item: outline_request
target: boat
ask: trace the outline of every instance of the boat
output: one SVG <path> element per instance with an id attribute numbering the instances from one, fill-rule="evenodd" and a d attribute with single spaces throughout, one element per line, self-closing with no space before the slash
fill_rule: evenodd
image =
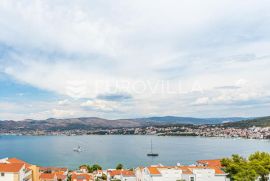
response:
<path id="1" fill-rule="evenodd" d="M 73 151 L 76 152 L 82 152 L 82 150 L 80 146 L 78 144 L 77 148 L 73 148 Z"/>
<path id="2" fill-rule="evenodd" d="M 156 157 L 160 155 L 157 153 L 153 153 L 152 149 L 153 151 L 152 140 L 151 138 L 151 152 L 146 155 L 150 157 Z"/>

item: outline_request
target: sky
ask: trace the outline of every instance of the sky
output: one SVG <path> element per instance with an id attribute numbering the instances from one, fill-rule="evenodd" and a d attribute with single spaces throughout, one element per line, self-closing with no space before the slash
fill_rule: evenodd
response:
<path id="1" fill-rule="evenodd" d="M 0 120 L 46 119 L 51 117 L 62 118 L 94 116 L 111 119 L 170 115 L 177 116 L 208 117 L 253 117 L 269 115 L 270 105 L 270 1 L 266 0 L 255 1 L 251 0 L 206 0 L 202 1 L 194 0 L 86 0 L 73 1 L 69 0 L 0 0 Z"/>

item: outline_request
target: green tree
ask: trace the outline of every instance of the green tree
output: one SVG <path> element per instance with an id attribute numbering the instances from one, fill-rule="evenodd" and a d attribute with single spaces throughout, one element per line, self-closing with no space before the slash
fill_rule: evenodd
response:
<path id="1" fill-rule="evenodd" d="M 248 164 L 248 161 L 242 157 L 238 155 L 232 155 L 232 157 L 223 159 L 221 162 L 224 167 L 224 171 L 229 174 L 230 175 L 228 175 L 231 180 L 240 181 L 241 181 L 244 179 L 246 180 L 244 181 L 251 181 L 255 180 L 256 176 L 256 172 L 254 175 L 254 171 L 252 171 Z M 248 171 L 248 173 L 245 172 Z M 243 179 L 240 178 L 242 177 Z M 243 176 L 244 174 L 244 177 Z"/>
<path id="2" fill-rule="evenodd" d="M 117 165 L 116 168 L 118 170 L 119 170 L 123 169 L 123 165 L 121 163 Z"/>
<path id="3" fill-rule="evenodd" d="M 250 155 L 248 159 L 246 159 L 238 155 L 232 155 L 232 157 L 223 159 L 222 160 L 221 162 L 224 167 L 224 171 L 229 174 L 228 176 L 230 177 L 232 181 L 254 181 L 258 178 L 262 181 L 266 181 L 268 180 L 268 176 L 270 172 L 270 155 L 269 153 L 261 152 L 257 152 L 251 155 Z"/>
<path id="4" fill-rule="evenodd" d="M 68 175 L 67 180 L 67 181 L 71 181 L 71 175 Z"/>
<path id="5" fill-rule="evenodd" d="M 100 165 L 96 164 L 95 164 L 91 167 L 92 169 L 92 171 L 102 170 L 102 167 Z"/>
<path id="6" fill-rule="evenodd" d="M 102 180 L 107 180 L 107 175 L 103 173 L 101 177 Z"/>
<path id="7" fill-rule="evenodd" d="M 249 168 L 244 168 L 240 170 L 241 171 L 237 173 L 233 176 L 233 180 L 238 181 L 255 181 L 255 180 L 258 176 L 255 171 Z"/>
<path id="8" fill-rule="evenodd" d="M 250 165 L 255 172 L 259 175 L 259 179 L 262 181 L 268 181 L 268 177 L 270 173 L 270 154 L 265 152 L 255 152 L 255 153 L 250 155 L 248 159 L 249 159 Z"/>

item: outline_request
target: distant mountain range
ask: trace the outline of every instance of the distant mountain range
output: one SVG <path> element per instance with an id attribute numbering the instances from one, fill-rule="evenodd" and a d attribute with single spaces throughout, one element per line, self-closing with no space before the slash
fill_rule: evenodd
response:
<path id="1" fill-rule="evenodd" d="M 146 118 L 126 119 L 122 119 L 112 120 L 95 117 L 70 118 L 66 119 L 58 119 L 52 118 L 44 120 L 35 120 L 29 119 L 21 121 L 0 121 L 0 131 L 7 130 L 52 130 L 50 131 L 57 130 L 67 130 L 82 129 L 87 130 L 85 129 L 106 128 L 125 128 L 132 127 L 155 126 L 161 125 L 184 124 L 191 124 L 195 125 L 210 124 L 219 124 L 244 120 L 250 119 L 248 118 L 237 117 L 223 118 L 203 118 L 183 117 L 167 116 L 162 117 L 150 117 Z"/>

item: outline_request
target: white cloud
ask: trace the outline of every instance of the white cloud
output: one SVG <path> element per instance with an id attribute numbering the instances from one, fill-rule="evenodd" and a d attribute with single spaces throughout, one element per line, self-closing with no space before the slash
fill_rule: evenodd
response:
<path id="1" fill-rule="evenodd" d="M 209 103 L 209 98 L 207 97 L 204 97 L 200 98 L 196 99 L 196 101 L 192 104 L 195 105 L 204 105 Z"/>
<path id="2" fill-rule="evenodd" d="M 95 110 L 104 111 L 112 111 L 116 110 L 117 106 L 118 108 L 118 103 L 108 101 L 98 100 L 88 100 L 88 101 L 81 103 L 82 108 L 83 107 L 87 107 L 91 108 Z"/>
<path id="3" fill-rule="evenodd" d="M 65 100 L 59 100 L 58 103 L 60 105 L 66 105 L 70 103 L 71 102 L 67 99 L 63 99 Z"/>
<path id="4" fill-rule="evenodd" d="M 73 111 L 65 110 L 58 109 L 54 109 L 50 112 L 52 112 L 53 117 L 57 117 L 57 118 L 74 116 L 74 112 Z"/>
<path id="5" fill-rule="evenodd" d="M 226 104 L 233 102 L 261 99 L 262 95 L 267 97 L 270 86 L 268 79 L 269 75 L 270 58 L 269 53 L 270 39 L 269 11 L 270 5 L 269 1 L 218 1 L 208 0 L 201 2 L 191 0 L 187 1 L 170 0 L 168 1 L 144 0 L 133 1 L 129 0 L 111 1 L 57 1 L 52 0 L 44 1 L 36 1 L 30 4 L 26 1 L 2 0 L 0 4 L 0 55 L 0 71 L 17 80 L 41 89 L 50 91 L 65 97 L 63 100 L 53 102 L 35 111 L 44 117 L 48 114 L 62 116 L 95 114 L 109 112 L 106 116 L 114 116 L 113 111 L 125 116 L 156 114 L 174 114 L 178 115 L 187 114 L 191 115 L 199 113 L 191 105 L 205 105 L 205 111 L 212 114 L 208 109 L 214 103 Z M 97 96 L 115 92 L 123 92 L 132 96 L 134 102 L 123 105 L 119 103 L 99 100 Z M 228 85 L 242 87 L 236 91 L 222 90 L 215 90 L 216 87 L 223 87 Z M 91 112 L 83 110 L 84 106 L 91 107 L 96 111 Z M 265 92 L 261 94 L 246 92 L 252 88 L 252 92 Z M 50 110 L 62 110 L 64 104 L 67 108 L 63 112 Z M 91 99 L 82 103 L 81 98 Z M 223 112 L 224 106 L 216 114 Z M 233 115 L 235 109 L 230 109 Z M 71 113 L 69 109 L 76 110 Z"/>
<path id="6" fill-rule="evenodd" d="M 16 104 L 9 102 L 0 102 L 0 109 L 1 111 L 0 112 L 12 110 L 15 110 L 19 108 L 20 107 Z"/>

